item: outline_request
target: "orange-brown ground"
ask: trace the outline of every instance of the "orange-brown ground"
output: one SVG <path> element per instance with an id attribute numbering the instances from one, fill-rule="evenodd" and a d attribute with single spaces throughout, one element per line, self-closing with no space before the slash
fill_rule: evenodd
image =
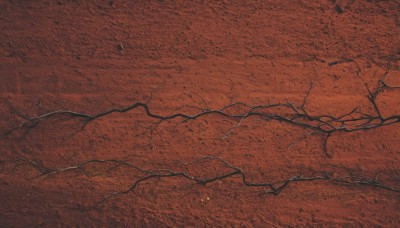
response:
<path id="1" fill-rule="evenodd" d="M 96 113 L 112 107 L 121 107 L 140 101 L 145 102 L 154 93 L 149 105 L 153 113 L 166 114 L 177 112 L 195 113 L 199 110 L 184 105 L 205 106 L 203 98 L 209 107 L 217 109 L 238 100 L 253 105 L 289 101 L 300 105 L 312 81 L 316 84 L 306 106 L 310 113 L 340 115 L 361 104 L 367 111 L 372 108 L 366 97 L 367 91 L 357 76 L 355 62 L 348 62 L 327 66 L 330 62 L 351 59 L 358 63 L 366 80 L 380 79 L 389 65 L 388 81 L 394 84 L 400 84 L 400 4 L 396 1 L 337 0 L 344 13 L 338 13 L 335 1 L 281 0 L 228 1 L 172 0 L 107 1 L 53 0 L 44 1 L 0 0 L 0 125 L 3 133 L 22 122 L 8 101 L 19 111 L 31 116 L 61 109 L 90 113 Z M 296 175 L 309 175 L 325 171 L 337 176 L 354 174 L 383 181 L 395 187 L 400 188 L 400 124 L 365 131 L 333 134 L 328 143 L 329 159 L 323 151 L 323 135 L 311 135 L 304 141 L 305 129 L 276 121 L 264 121 L 254 117 L 247 119 L 226 138 L 222 137 L 238 122 L 218 115 L 211 115 L 173 127 L 178 120 L 164 122 L 152 132 L 157 121 L 148 117 L 141 108 L 126 113 L 110 115 L 92 122 L 82 131 L 70 137 L 79 127 L 79 120 L 66 117 L 51 118 L 41 123 L 24 135 L 22 131 L 3 137 L 0 142 L 0 177 L 0 227 L 39 225 L 51 226 L 70 225 L 97 226 L 101 225 L 152 226 L 294 226 L 299 225 L 400 226 L 400 194 L 375 187 L 344 185 L 321 181 L 293 183 L 277 196 L 264 194 L 264 188 L 244 188 L 238 176 L 207 185 L 190 185 L 178 178 L 154 180 L 142 183 L 132 192 L 112 198 L 92 208 L 86 208 L 112 192 L 126 190 L 135 179 L 130 169 L 120 168 L 111 171 L 101 165 L 87 167 L 85 172 L 75 171 L 33 179 L 39 172 L 28 165 L 15 166 L 10 160 L 21 158 L 31 159 L 51 168 L 67 167 L 90 159 L 129 159 L 132 163 L 145 166 L 174 160 L 189 161 L 208 155 L 217 155 L 246 171 L 253 181 L 286 179 Z M 378 101 L 385 115 L 400 113 L 400 91 L 389 91 L 382 94 Z M 208 174 L 219 172 L 217 165 L 210 163 L 201 168 Z M 41 97 L 41 109 L 37 105 Z M 124 50 L 117 48 L 120 43 Z"/>

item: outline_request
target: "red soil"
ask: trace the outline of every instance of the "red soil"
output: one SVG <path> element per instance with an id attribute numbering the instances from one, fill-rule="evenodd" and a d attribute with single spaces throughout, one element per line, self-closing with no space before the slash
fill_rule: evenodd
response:
<path id="1" fill-rule="evenodd" d="M 199 111 L 186 105 L 205 106 L 202 97 L 209 107 L 217 109 L 236 101 L 254 105 L 289 101 L 300 105 L 312 81 L 316 84 L 305 107 L 312 114 L 343 115 L 362 103 L 364 110 L 373 112 L 366 90 L 357 75 L 356 63 L 360 65 L 362 78 L 375 83 L 390 66 L 387 79 L 393 85 L 400 85 L 400 5 L 398 1 L 360 0 L 337 1 L 344 13 L 338 13 L 335 1 L 276 0 L 188 1 L 167 0 L 113 1 L 41 1 L 2 0 L 0 4 L 0 129 L 5 132 L 22 122 L 9 101 L 21 112 L 31 116 L 61 109 L 65 109 L 94 114 L 112 107 L 123 107 L 139 101 L 146 102 L 153 91 L 150 107 L 152 112 L 165 115 L 177 112 L 194 113 Z M 327 172 L 335 176 L 356 175 L 381 181 L 400 189 L 400 124 L 363 131 L 333 134 L 328 143 L 329 159 L 324 152 L 324 136 L 316 134 L 304 139 L 305 129 L 276 121 L 264 121 L 254 117 L 247 119 L 226 138 L 222 138 L 238 122 L 218 115 L 209 115 L 174 127 L 179 120 L 164 122 L 151 133 L 157 121 L 147 116 L 143 109 L 135 109 L 126 113 L 109 115 L 89 123 L 84 130 L 70 137 L 79 127 L 79 119 L 62 116 L 48 119 L 26 133 L 17 131 L 1 139 L 0 170 L 0 226 L 59 225 L 200 226 L 294 226 L 299 225 L 400 226 L 400 194 L 380 188 L 340 184 L 323 181 L 291 183 L 279 196 L 265 194 L 265 188 L 245 188 L 237 176 L 205 185 L 191 185 L 179 178 L 152 180 L 142 183 L 132 192 L 112 198 L 92 208 L 86 209 L 112 192 L 126 190 L 135 180 L 135 173 L 125 167 L 109 171 L 107 165 L 90 165 L 84 171 L 75 171 L 35 178 L 40 173 L 31 166 L 14 164 L 11 160 L 19 158 L 31 159 L 49 168 L 66 167 L 92 159 L 128 159 L 136 165 L 148 167 L 174 160 L 190 161 L 209 155 L 218 155 L 234 165 L 241 167 L 252 181 L 277 181 L 299 175 L 312 175 Z M 383 116 L 400 114 L 400 91 L 384 91 L 378 100 Z M 217 163 L 207 163 L 190 168 L 202 175 L 210 175 L 224 171 Z M 354 60 L 329 66 L 328 62 Z M 41 109 L 37 105 L 41 97 Z"/>

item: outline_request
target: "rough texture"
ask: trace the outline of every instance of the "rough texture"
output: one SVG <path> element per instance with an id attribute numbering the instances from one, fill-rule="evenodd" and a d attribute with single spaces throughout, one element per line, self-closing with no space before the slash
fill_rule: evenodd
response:
<path id="1" fill-rule="evenodd" d="M 306 109 L 313 115 L 342 115 L 361 105 L 360 110 L 366 113 L 375 112 L 366 96 L 368 92 L 357 74 L 357 65 L 361 76 L 373 87 L 387 72 L 387 83 L 400 86 L 399 60 L 400 56 L 400 5 L 397 1 L 359 0 L 327 1 L 292 0 L 216 1 L 188 0 L 88 1 L 78 0 L 41 1 L 3 0 L 0 4 L 0 134 L 0 226 L 59 225 L 158 226 L 294 226 L 299 225 L 400 226 L 400 193 L 377 188 L 317 181 L 292 183 L 277 196 L 266 194 L 264 188 L 245 188 L 237 176 L 205 185 L 194 185 L 178 178 L 154 180 L 142 183 L 133 191 L 96 204 L 111 192 L 127 190 L 137 177 L 137 172 L 125 167 L 114 168 L 107 164 L 94 164 L 80 170 L 33 178 L 40 173 L 31 166 L 12 161 L 19 158 L 30 159 L 52 169 L 71 166 L 92 159 L 120 159 L 145 168 L 164 167 L 172 168 L 175 160 L 188 162 L 209 155 L 222 157 L 231 164 L 242 168 L 252 181 L 277 181 L 300 175 L 356 176 L 381 181 L 400 189 L 400 124 L 395 124 L 366 131 L 332 134 L 327 146 L 330 157 L 324 152 L 324 134 L 307 135 L 307 129 L 277 121 L 266 121 L 256 117 L 245 119 L 237 129 L 237 120 L 215 115 L 207 116 L 175 126 L 180 120 L 165 121 L 156 128 L 157 120 L 148 117 L 143 109 L 107 116 L 91 122 L 80 133 L 81 120 L 64 116 L 47 119 L 28 131 L 18 131 L 2 136 L 23 120 L 15 110 L 31 117 L 56 110 L 65 109 L 92 114 L 148 100 L 153 93 L 149 106 L 154 113 L 166 115 L 178 112 L 195 113 L 199 111 L 189 105 L 217 109 L 238 101 L 253 105 L 283 102 L 302 103 L 313 81 L 314 87 L 307 100 Z M 377 101 L 383 116 L 400 115 L 400 90 L 388 90 L 381 94 Z M 193 165 L 188 171 L 200 176 L 211 176 L 223 172 L 225 168 L 213 162 Z"/>

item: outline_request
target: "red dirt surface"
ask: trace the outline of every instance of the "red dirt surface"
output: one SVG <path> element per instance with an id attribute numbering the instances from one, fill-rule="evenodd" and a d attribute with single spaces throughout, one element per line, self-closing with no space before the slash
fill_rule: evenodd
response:
<path id="1" fill-rule="evenodd" d="M 365 110 L 373 112 L 365 87 L 357 76 L 357 63 L 361 70 L 361 75 L 367 82 L 376 82 L 388 68 L 387 82 L 400 86 L 400 5 L 398 1 L 361 0 L 323 1 L 293 0 L 216 1 L 190 0 L 87 1 L 73 0 L 43 1 L 1 0 L 0 5 L 0 128 L 3 134 L 23 121 L 14 110 L 32 116 L 63 109 L 93 114 L 115 107 L 123 107 L 138 102 L 145 102 L 154 94 L 149 105 L 153 113 L 165 115 L 178 112 L 195 113 L 199 110 L 186 105 L 205 107 L 204 101 L 214 110 L 238 101 L 253 105 L 291 101 L 299 106 L 309 90 L 310 82 L 315 83 L 305 108 L 312 114 L 343 115 L 359 105 Z M 292 183 L 277 196 L 266 194 L 264 188 L 245 188 L 237 176 L 205 185 L 192 185 L 179 178 L 152 180 L 142 183 L 131 192 L 111 198 L 100 204 L 95 204 L 112 192 L 126 190 L 136 180 L 135 172 L 124 167 L 111 170 L 107 165 L 98 164 L 86 167 L 84 171 L 74 171 L 33 178 L 40 173 L 31 166 L 8 162 L 20 158 L 31 159 L 48 168 L 68 167 L 91 159 L 121 159 L 146 168 L 176 160 L 188 162 L 209 155 L 218 155 L 233 165 L 241 167 L 252 181 L 277 181 L 299 175 L 312 175 L 327 172 L 334 176 L 356 175 L 381 181 L 400 189 L 400 123 L 365 131 L 332 134 L 327 145 L 330 158 L 324 152 L 324 136 L 318 134 L 303 138 L 307 132 L 303 128 L 276 121 L 264 121 L 254 117 L 246 119 L 228 137 L 224 137 L 238 122 L 218 115 L 209 115 L 174 127 L 180 120 L 165 121 L 152 131 L 157 121 L 147 116 L 143 109 L 134 109 L 129 112 L 109 115 L 89 123 L 84 130 L 71 136 L 80 126 L 80 120 L 63 116 L 47 119 L 27 132 L 17 131 L 0 139 L 0 227 L 41 225 L 50 227 L 69 225 L 94 226 L 298 226 L 326 225 L 333 226 L 375 226 L 400 227 L 400 194 L 380 188 L 333 183 L 324 181 Z M 400 114 L 400 91 L 384 91 L 377 100 L 384 116 Z M 210 175 L 224 171 L 218 164 L 207 163 L 190 168 L 202 175 Z M 344 11 L 339 14 L 337 5 Z"/>

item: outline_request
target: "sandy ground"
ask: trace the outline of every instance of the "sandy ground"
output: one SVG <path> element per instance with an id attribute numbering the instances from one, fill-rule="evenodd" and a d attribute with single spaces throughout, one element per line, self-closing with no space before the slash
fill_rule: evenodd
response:
<path id="1" fill-rule="evenodd" d="M 188 0 L 88 1 L 72 0 L 44 1 L 0 0 L 0 134 L 0 227 L 37 225 L 50 227 L 67 225 L 167 227 L 172 226 L 310 226 L 315 225 L 400 227 L 400 193 L 375 187 L 334 183 L 327 181 L 293 182 L 277 196 L 266 194 L 267 189 L 262 187 L 244 187 L 239 175 L 204 185 L 194 184 L 180 178 L 153 179 L 141 183 L 130 192 L 96 204 L 111 192 L 127 190 L 138 177 L 138 172 L 128 167 L 116 167 L 109 164 L 90 164 L 82 170 L 39 176 L 40 172 L 32 166 L 14 160 L 23 158 L 52 169 L 72 166 L 93 159 L 119 159 L 146 168 L 175 168 L 177 161 L 188 162 L 210 155 L 219 156 L 231 164 L 242 168 L 250 180 L 275 182 L 299 175 L 307 176 L 329 174 L 333 176 L 354 176 L 377 180 L 400 189 L 400 124 L 349 133 L 337 132 L 330 137 L 327 146 L 328 157 L 324 149 L 324 134 L 309 135 L 306 129 L 286 123 L 253 117 L 245 119 L 237 129 L 238 120 L 216 115 L 209 115 L 177 125 L 179 118 L 158 124 L 140 108 L 123 113 L 115 113 L 92 121 L 81 131 L 75 134 L 82 124 L 81 119 L 62 116 L 47 119 L 28 131 L 20 129 L 10 134 L 5 133 L 22 122 L 24 115 L 32 117 L 62 109 L 93 114 L 112 108 L 124 107 L 137 102 L 146 102 L 152 97 L 148 105 L 153 113 L 164 115 L 180 112 L 192 114 L 200 111 L 193 106 L 216 109 L 238 101 L 251 105 L 285 102 L 301 105 L 312 83 L 313 87 L 305 107 L 311 115 L 343 115 L 361 104 L 361 109 L 373 113 L 373 108 L 367 98 L 368 93 L 357 73 L 357 65 L 362 77 L 372 85 L 385 75 L 390 85 L 400 85 L 400 4 L 396 1 L 361 0 L 323 1 L 290 0 L 218 1 Z M 377 101 L 383 116 L 400 115 L 400 90 L 382 92 Z M 215 162 L 192 164 L 188 169 L 192 174 L 211 177 L 227 169 Z"/>

